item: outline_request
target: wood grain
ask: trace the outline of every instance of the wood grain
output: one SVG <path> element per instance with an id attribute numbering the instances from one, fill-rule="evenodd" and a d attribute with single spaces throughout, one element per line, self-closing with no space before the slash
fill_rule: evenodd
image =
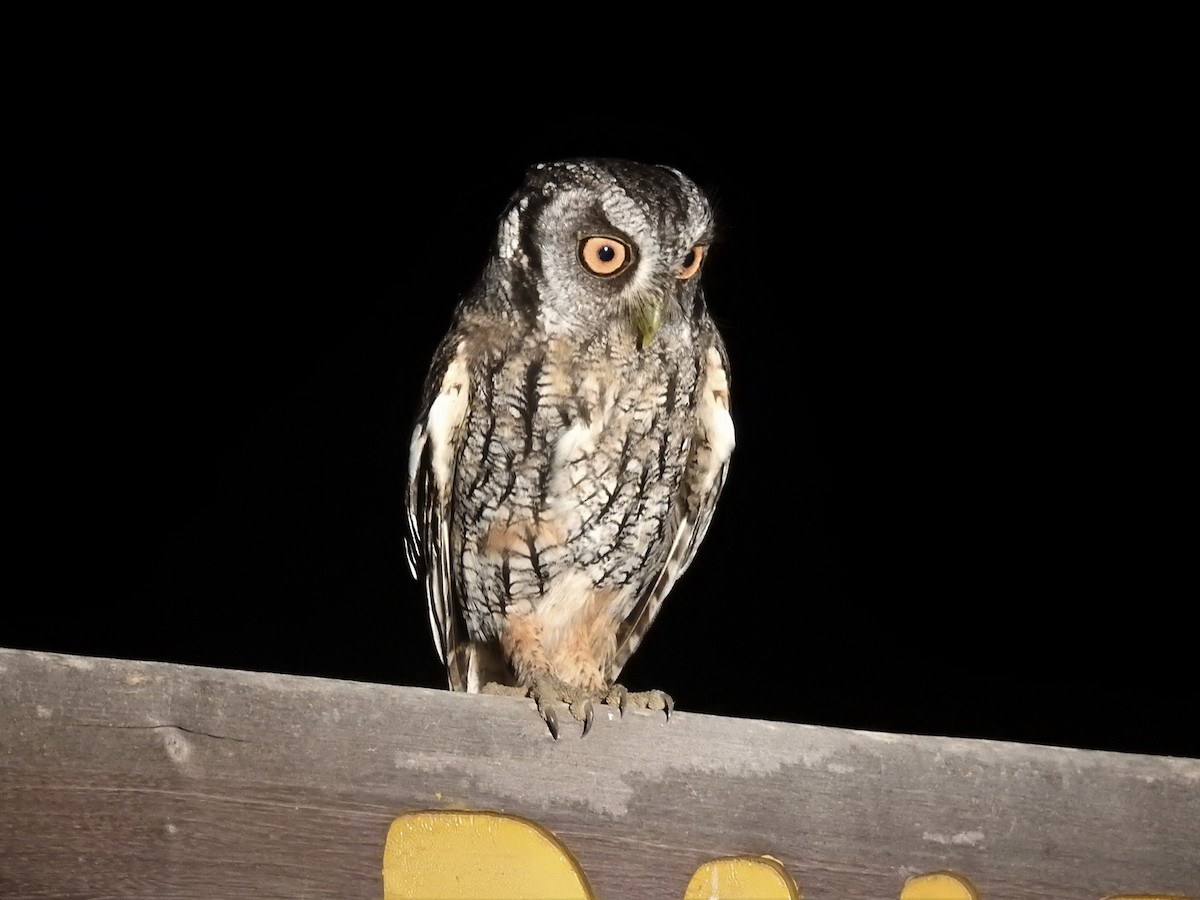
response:
<path id="1" fill-rule="evenodd" d="M 942 869 L 966 874 L 985 898 L 1096 898 L 1118 893 L 1200 894 L 1200 761 L 971 740 L 885 734 L 678 713 L 665 727 L 661 714 L 636 711 L 619 720 L 602 711 L 588 739 L 551 740 L 529 701 L 322 679 L 0 649 L 0 898 L 381 898 L 381 852 L 390 821 L 401 813 L 423 809 L 465 808 L 511 812 L 542 823 L 574 852 L 600 898 L 681 898 L 693 872 L 712 857 L 768 853 L 783 862 L 809 900 L 898 897 L 906 876 Z"/>

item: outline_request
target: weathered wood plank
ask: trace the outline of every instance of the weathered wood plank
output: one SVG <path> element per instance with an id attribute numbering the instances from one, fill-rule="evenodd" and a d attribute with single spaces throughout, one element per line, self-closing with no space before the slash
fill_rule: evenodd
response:
<path id="1" fill-rule="evenodd" d="M 635 711 L 621 721 L 601 715 L 588 739 L 551 740 L 528 702 L 420 689 L 0 649 L 0 898 L 378 897 L 383 841 L 393 816 L 417 809 L 468 808 L 506 811 L 533 819 L 553 831 L 578 857 L 599 897 L 681 897 L 694 869 L 716 856 L 768 853 L 782 861 L 810 900 L 897 897 L 907 875 L 946 868 L 969 876 L 985 898 L 1097 898 L 1122 891 L 1200 895 L 1200 760 L 1082 751 L 986 741 L 882 734 L 678 713 L 666 727 L 660 715 Z"/>

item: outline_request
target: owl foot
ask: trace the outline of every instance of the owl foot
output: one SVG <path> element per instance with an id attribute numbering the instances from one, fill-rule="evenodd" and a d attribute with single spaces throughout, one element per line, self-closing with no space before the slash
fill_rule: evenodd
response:
<path id="1" fill-rule="evenodd" d="M 594 721 L 594 715 L 592 701 L 593 695 L 589 692 L 571 685 L 553 676 L 540 676 L 534 678 L 529 685 L 527 695 L 535 701 L 539 712 L 556 741 L 560 732 L 558 715 L 553 703 L 558 702 L 566 703 L 571 714 L 576 720 L 583 722 L 582 736 L 586 736 L 590 730 Z"/>
<path id="2" fill-rule="evenodd" d="M 602 702 L 618 705 L 621 715 L 629 707 L 653 710 L 664 710 L 668 722 L 674 710 L 674 699 L 668 694 L 658 690 L 653 690 L 638 692 L 629 692 L 623 685 L 615 684 L 608 689 L 608 693 Z"/>
<path id="3" fill-rule="evenodd" d="M 554 704 L 558 702 L 566 703 L 573 717 L 583 722 L 583 735 L 587 734 L 594 720 L 591 694 L 550 675 L 534 676 L 528 686 L 512 686 L 496 683 L 485 684 L 481 689 L 481 693 L 494 695 L 531 698 L 535 701 L 539 714 L 545 722 L 553 738 L 558 739 L 560 731 L 558 714 Z"/>
<path id="4" fill-rule="evenodd" d="M 539 714 L 546 723 L 553 737 L 557 740 L 559 730 L 557 713 L 548 701 L 559 696 L 561 692 L 557 686 L 561 684 L 564 690 L 569 690 L 569 686 L 548 677 L 533 682 L 528 686 L 515 686 L 491 682 L 482 686 L 480 692 L 484 694 L 522 698 L 531 698 L 535 700 Z"/>
<path id="5" fill-rule="evenodd" d="M 559 738 L 561 729 L 556 703 L 565 703 L 573 718 L 583 723 L 581 737 L 586 737 L 594 723 L 594 702 L 617 707 L 622 717 L 627 708 L 642 708 L 650 710 L 664 710 L 668 721 L 674 709 L 674 702 L 670 695 L 658 690 L 630 692 L 622 685 L 616 684 L 598 691 L 589 691 L 569 684 L 551 675 L 534 676 L 528 686 L 512 686 L 490 683 L 482 686 L 481 693 L 532 698 L 535 702 L 539 713 L 555 741 Z"/>
<path id="6" fill-rule="evenodd" d="M 664 710 L 668 721 L 674 709 L 674 701 L 670 695 L 658 690 L 631 692 L 618 683 L 593 692 L 574 687 L 554 679 L 557 683 L 559 692 L 557 698 L 569 704 L 569 709 L 574 718 L 583 722 L 582 736 L 586 737 L 594 722 L 594 702 L 616 707 L 622 717 L 627 708 L 644 708 L 650 710 Z M 543 705 L 539 701 L 539 709 L 556 739 L 558 734 L 557 723 L 553 707 Z M 533 687 L 529 695 L 533 697 Z"/>

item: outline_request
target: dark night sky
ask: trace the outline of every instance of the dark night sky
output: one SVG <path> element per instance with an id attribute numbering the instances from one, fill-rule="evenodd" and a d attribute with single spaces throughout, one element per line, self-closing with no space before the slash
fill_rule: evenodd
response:
<path id="1" fill-rule="evenodd" d="M 1082 289 L 1075 223 L 1090 214 L 1071 137 L 1036 115 L 1001 120 L 985 96 L 974 114 L 954 95 L 912 96 L 846 86 L 838 97 L 805 100 L 789 121 L 720 107 L 673 111 L 665 127 L 584 109 L 549 123 L 508 114 L 484 123 L 471 107 L 396 110 L 380 89 L 366 98 L 254 93 L 212 101 L 202 89 L 63 128 L 55 153 L 18 174 L 14 197 L 34 278 L 6 335 L 21 363 L 8 388 L 17 564 L 0 645 L 441 687 L 424 601 L 404 565 L 402 488 L 408 441 L 424 371 L 457 299 L 472 283 L 486 255 L 501 208 L 529 163 L 573 155 L 616 155 L 678 166 L 716 195 L 721 235 L 703 275 L 710 306 L 728 342 L 738 443 L 726 492 L 697 561 L 675 590 L 622 681 L 671 691 L 682 710 L 876 729 L 944 733 L 1200 757 L 1194 713 L 1194 636 L 1168 578 L 1181 542 L 1161 523 L 1163 447 L 1174 439 L 1138 384 L 1132 337 Z"/>

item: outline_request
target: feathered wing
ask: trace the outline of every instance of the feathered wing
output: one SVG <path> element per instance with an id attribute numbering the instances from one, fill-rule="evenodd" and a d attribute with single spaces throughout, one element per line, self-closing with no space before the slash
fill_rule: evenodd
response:
<path id="1" fill-rule="evenodd" d="M 424 583 L 429 605 L 430 621 L 438 651 L 446 667 L 451 690 L 467 691 L 468 654 L 459 588 L 450 568 L 451 552 L 450 531 L 455 471 L 462 443 L 470 388 L 465 342 L 448 341 L 442 344 L 426 385 L 424 412 L 413 431 L 408 470 L 406 555 L 414 577 Z"/>
<path id="2" fill-rule="evenodd" d="M 730 456 L 734 446 L 734 428 L 729 412 L 728 365 L 724 346 L 714 331 L 713 342 L 706 350 L 698 393 L 690 454 L 675 509 L 678 523 L 670 553 L 663 569 L 642 595 L 617 632 L 617 650 L 608 676 L 614 680 L 638 646 L 657 614 L 663 601 L 678 579 L 690 565 L 705 535 L 727 475 Z"/>

